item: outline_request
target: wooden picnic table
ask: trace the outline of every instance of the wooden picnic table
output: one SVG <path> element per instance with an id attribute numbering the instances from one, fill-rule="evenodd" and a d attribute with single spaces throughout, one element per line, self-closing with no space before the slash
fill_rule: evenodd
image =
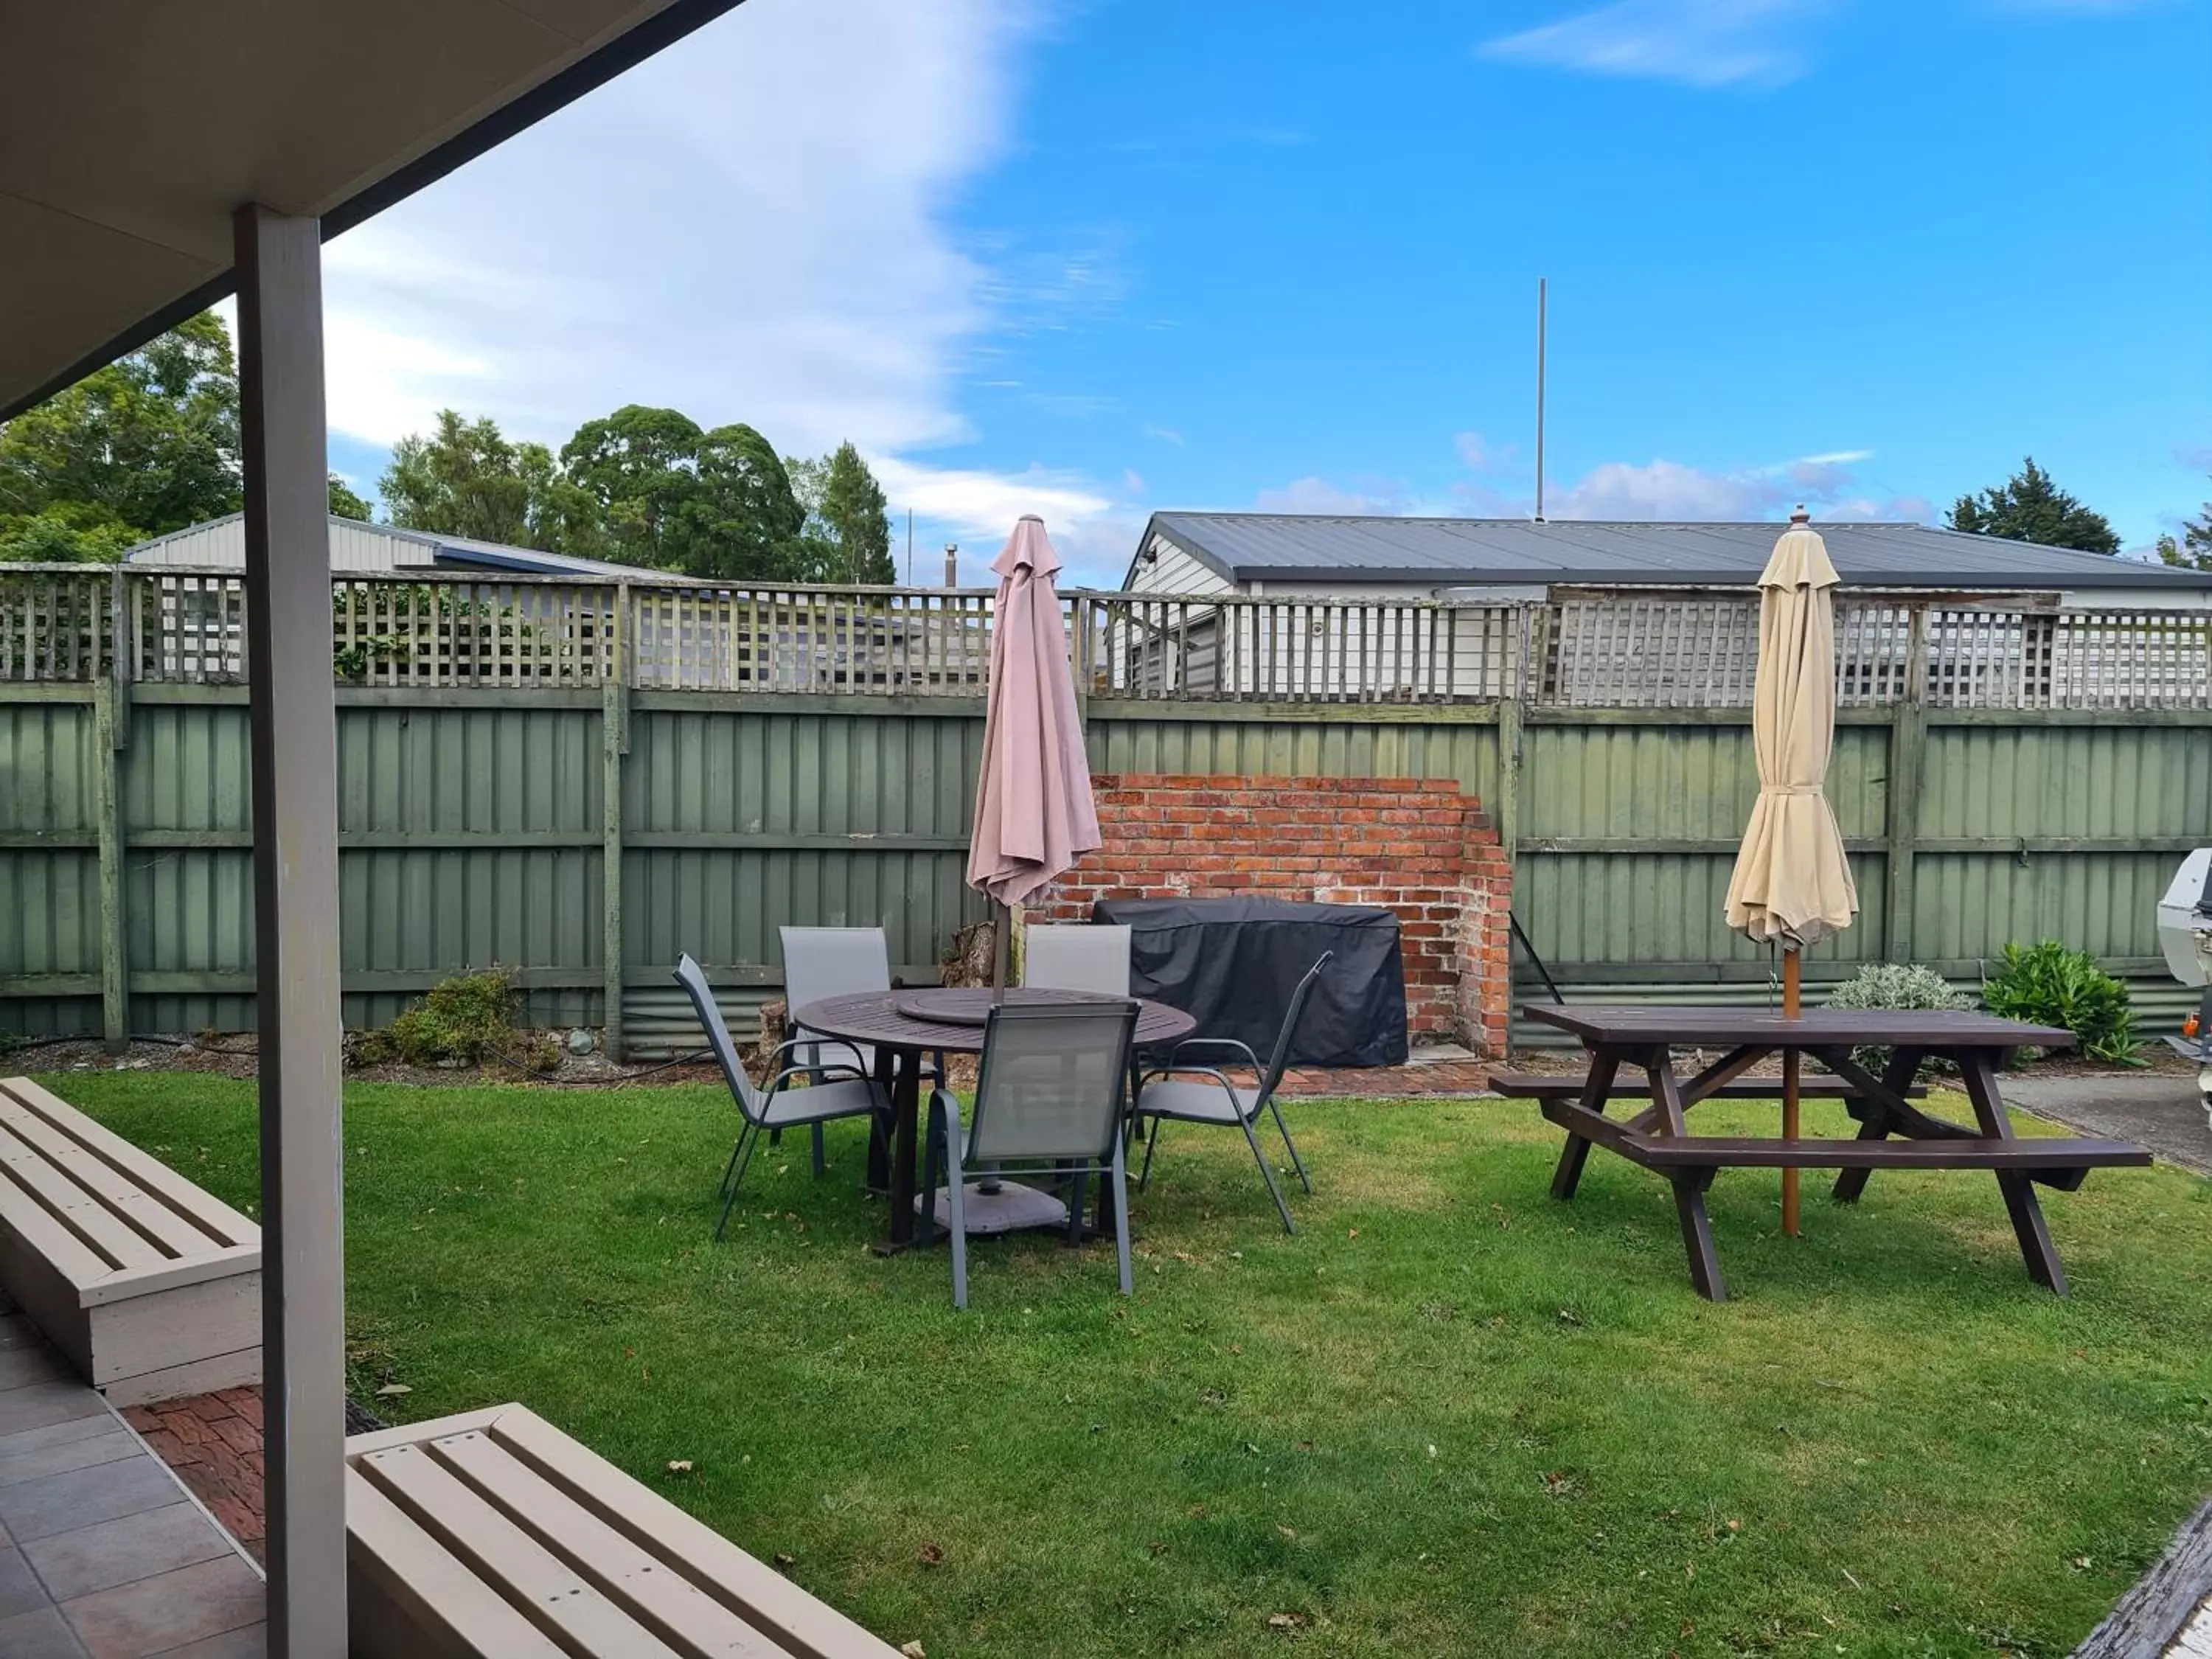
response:
<path id="1" fill-rule="evenodd" d="M 1492 1081 L 1502 1094 L 1538 1099 L 1545 1116 L 1568 1132 L 1551 1190 L 1561 1200 L 1572 1199 L 1593 1143 L 1664 1175 L 1673 1185 L 1692 1283 L 1710 1300 L 1727 1299 L 1704 1197 L 1717 1171 L 1726 1167 L 1836 1168 L 1835 1200 L 1855 1202 L 1874 1169 L 1973 1169 L 1994 1171 L 2031 1278 L 2062 1296 L 2067 1283 L 2033 1188 L 2038 1183 L 2074 1191 L 2094 1166 L 2148 1165 L 2151 1153 L 2134 1143 L 2075 1138 L 2017 1138 L 1999 1096 L 1994 1071 L 2008 1049 L 2070 1046 L 2071 1033 L 1969 1012 L 1814 1010 L 1793 1017 L 1748 1008 L 1530 1005 L 1522 1012 L 1578 1036 L 1591 1057 L 1585 1078 L 1559 1082 L 1500 1073 Z M 1740 1097 L 1763 1081 L 1747 1075 L 1765 1058 L 1795 1053 L 1826 1066 L 1829 1077 L 1808 1079 L 1806 1092 L 1839 1096 L 1860 1126 L 1856 1139 L 1691 1135 L 1685 1113 L 1705 1099 Z M 1911 1099 L 1922 1060 L 1933 1056 L 1956 1065 L 1977 1121 L 1972 1127 L 1927 1114 Z M 1855 1047 L 1890 1046 L 1893 1058 L 1878 1078 L 1851 1060 Z M 1719 1051 L 1720 1057 L 1686 1079 L 1677 1076 L 1674 1056 L 1680 1049 Z M 1650 1104 L 1626 1120 L 1607 1115 L 1607 1103 L 1626 1094 Z M 1649 1092 L 1623 1089 L 1623 1072 L 1645 1075 Z"/>

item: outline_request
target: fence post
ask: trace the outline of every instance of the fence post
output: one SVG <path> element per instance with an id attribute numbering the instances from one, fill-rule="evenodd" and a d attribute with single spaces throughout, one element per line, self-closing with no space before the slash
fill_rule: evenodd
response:
<path id="1" fill-rule="evenodd" d="M 125 696 L 112 676 L 103 676 L 94 685 L 95 798 L 103 1040 L 107 1052 L 119 1054 L 128 1044 L 130 1017 L 125 945 L 120 755 L 125 741 Z"/>
<path id="2" fill-rule="evenodd" d="M 128 575 L 119 565 L 110 579 L 105 657 L 94 650 L 94 675 L 95 798 L 103 1043 L 110 1054 L 122 1053 L 129 1040 L 130 1010 L 125 944 L 125 910 L 121 801 L 120 754 L 129 741 L 131 662 Z"/>
<path id="3" fill-rule="evenodd" d="M 603 1026 L 605 1050 L 611 1060 L 620 1063 L 624 1046 L 623 1001 L 624 966 L 623 907 L 623 757 L 629 749 L 629 702 L 631 605 L 629 584 L 616 586 L 606 647 L 602 661 L 603 793 L 602 812 L 603 900 Z"/>
<path id="4" fill-rule="evenodd" d="M 1910 613 L 1905 682 L 1902 698 L 1893 706 L 1887 760 L 1887 811 L 1886 848 L 1885 955 L 1893 963 L 1910 963 L 1912 953 L 1912 921 L 1915 902 L 1917 844 L 1925 756 L 1928 615 L 1925 605 L 1914 605 Z"/>
<path id="5" fill-rule="evenodd" d="M 1522 734 L 1526 708 L 1519 695 L 1503 699 L 1498 706 L 1497 738 L 1498 754 L 1497 787 L 1490 807 L 1501 848 L 1510 867 L 1517 857 L 1522 764 Z"/>

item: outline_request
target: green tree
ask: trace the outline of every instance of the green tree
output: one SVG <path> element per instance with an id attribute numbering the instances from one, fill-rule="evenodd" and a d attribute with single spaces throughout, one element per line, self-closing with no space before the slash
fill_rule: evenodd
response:
<path id="1" fill-rule="evenodd" d="M 352 490 L 346 482 L 334 472 L 328 474 L 329 511 L 332 516 L 368 522 L 373 516 L 369 504 Z"/>
<path id="2" fill-rule="evenodd" d="M 2022 470 L 2001 485 L 1956 500 L 1948 521 L 1954 530 L 2107 555 L 2118 554 L 2121 542 L 2107 520 L 2063 489 L 2030 457 L 2024 459 Z"/>
<path id="3" fill-rule="evenodd" d="M 522 546 L 587 557 L 605 556 L 607 538 L 603 511 L 594 494 L 568 476 L 547 445 L 525 441 L 515 447 L 517 467 L 525 484 L 526 529 Z"/>
<path id="4" fill-rule="evenodd" d="M 802 528 L 791 547 L 791 580 L 814 582 L 830 580 L 837 563 L 838 551 L 834 532 L 821 514 L 830 458 L 785 457 L 782 462 L 803 517 Z"/>
<path id="5" fill-rule="evenodd" d="M 131 544 L 237 510 L 241 501 L 237 368 L 228 331 L 214 313 L 203 313 L 0 427 L 0 556 L 16 558 L 110 558 Z"/>
<path id="6" fill-rule="evenodd" d="M 691 575 L 751 580 L 793 580 L 797 575 L 797 546 L 807 520 L 785 467 L 769 442 L 751 426 L 733 423 L 702 434 L 697 443 L 690 491 L 674 512 L 668 540 L 675 567 Z"/>
<path id="7" fill-rule="evenodd" d="M 2188 568 L 2212 571 L 2212 501 L 2204 502 L 2200 518 L 2185 521 L 2182 538 L 2179 541 L 2171 534 L 2160 536 L 2155 548 L 2160 557 L 2166 564 Z"/>
<path id="8" fill-rule="evenodd" d="M 449 408 L 439 412 L 433 432 L 404 435 L 396 443 L 378 488 L 392 524 L 400 527 L 520 545 L 528 529 L 528 490 L 515 450 L 489 417 L 470 422 Z"/>
<path id="9" fill-rule="evenodd" d="M 392 522 L 401 527 L 585 556 L 599 556 L 606 538 L 601 507 L 594 495 L 571 477 L 544 444 L 509 442 L 489 417 L 469 421 L 451 410 L 441 410 L 432 433 L 401 438 L 379 486 Z"/>
<path id="10" fill-rule="evenodd" d="M 796 544 L 795 578 L 815 582 L 892 584 L 896 580 L 884 494 L 856 447 L 848 441 L 830 454 L 817 459 L 787 458 L 784 464 L 806 520 Z"/>
<path id="11" fill-rule="evenodd" d="M 848 440 L 829 459 L 819 512 L 833 532 L 838 557 L 837 580 L 858 583 L 891 585 L 897 580 L 890 550 L 890 531 L 884 494 L 856 447 Z"/>
<path id="12" fill-rule="evenodd" d="M 668 568 L 679 564 L 677 523 L 696 489 L 696 462 L 703 434 L 696 423 L 676 410 L 632 404 L 582 424 L 562 450 L 561 459 L 567 476 L 598 501 L 607 536 L 606 556 L 626 562 Z"/>

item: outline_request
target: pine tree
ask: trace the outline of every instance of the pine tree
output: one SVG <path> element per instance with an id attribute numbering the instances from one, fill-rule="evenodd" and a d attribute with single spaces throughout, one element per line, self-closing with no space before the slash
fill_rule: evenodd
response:
<path id="1" fill-rule="evenodd" d="M 2118 554 L 2121 542 L 2107 520 L 2063 489 L 2030 457 L 2024 459 L 2022 470 L 2002 485 L 1957 499 L 1948 522 L 1954 530 L 2106 555 Z"/>

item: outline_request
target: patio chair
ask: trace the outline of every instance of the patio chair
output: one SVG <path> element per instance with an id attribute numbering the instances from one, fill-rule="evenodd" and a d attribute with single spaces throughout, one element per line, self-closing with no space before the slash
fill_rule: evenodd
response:
<path id="1" fill-rule="evenodd" d="M 836 1065 L 784 1066 L 775 1071 L 765 1088 L 756 1086 L 732 1039 L 702 968 L 687 952 L 681 957 L 673 975 L 690 997 L 741 1115 L 742 1124 L 718 1194 L 725 1201 L 713 1237 L 720 1239 L 750 1159 L 763 1132 L 805 1126 L 816 1128 L 830 1121 L 863 1115 L 878 1123 L 890 1109 L 885 1092 L 875 1079 L 853 1067 Z M 772 1066 L 799 1045 L 799 1039 L 789 1039 L 775 1050 Z M 812 1086 L 793 1091 L 786 1086 L 796 1078 L 808 1077 Z"/>
<path id="2" fill-rule="evenodd" d="M 874 1048 L 807 1035 L 794 1016 L 798 1007 L 830 997 L 891 990 L 887 937 L 881 927 L 785 927 L 779 929 L 784 965 L 788 1036 L 796 1041 L 799 1069 L 811 1073 L 840 1066 L 872 1077 L 877 1068 Z M 822 1128 L 817 1124 L 812 1132 L 811 1158 L 817 1175 L 826 1167 Z"/>
<path id="3" fill-rule="evenodd" d="M 994 1172 L 1071 1178 L 1068 1210 L 1070 1238 L 1080 1237 L 1085 1183 L 1094 1172 L 1110 1183 L 1120 1286 L 1123 1295 L 1132 1294 L 1127 1178 L 1121 1121 L 1128 1056 L 1138 1008 L 1131 1002 L 1082 1006 L 999 1006 L 988 1014 L 974 1101 L 964 1116 L 958 1099 L 943 1088 L 933 1090 L 922 1186 L 923 1243 L 933 1241 L 937 1230 L 934 1196 L 941 1168 L 946 1187 L 955 1307 L 967 1306 L 966 1176 L 978 1165 L 994 1165 Z"/>
<path id="4" fill-rule="evenodd" d="M 1310 1181 L 1274 1097 L 1288 1061 L 1292 1041 L 1314 988 L 1334 953 L 1325 951 L 1295 987 L 1269 1061 L 1263 1068 L 1250 1047 L 1234 1038 L 1193 1037 L 1176 1046 L 1164 1066 L 1145 1074 L 1133 1110 L 1139 1120 L 1151 1119 L 1151 1130 L 1138 1184 L 1144 1190 L 1164 1120 L 1240 1127 L 1247 1139 L 1287 1233 L 1296 1233 L 1295 1224 L 1255 1132 L 1255 1124 L 1262 1109 L 1272 1115 L 1304 1191 L 1312 1193 Z M 1182 1058 L 1188 1050 L 1207 1048 L 1233 1050 L 1255 1073 L 1257 1087 L 1240 1087 L 1218 1067 L 1186 1063 Z"/>
<path id="5" fill-rule="evenodd" d="M 1091 992 L 1126 998 L 1131 994 L 1131 929 L 1127 926 L 1065 925 L 1029 927 L 1024 933 L 1024 987 Z"/>
<path id="6" fill-rule="evenodd" d="M 1123 997 L 1132 995 L 1132 929 L 1124 924 L 1034 926 L 1024 929 L 1024 988 L 1091 992 Z M 1144 1060 L 1142 1052 L 1132 1049 L 1127 1102 L 1134 1101 Z"/>

